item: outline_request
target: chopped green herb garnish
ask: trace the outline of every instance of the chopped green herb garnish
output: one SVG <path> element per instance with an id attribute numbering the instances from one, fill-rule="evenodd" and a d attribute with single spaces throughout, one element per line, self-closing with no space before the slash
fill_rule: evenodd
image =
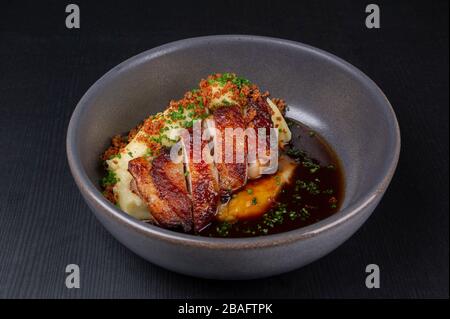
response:
<path id="1" fill-rule="evenodd" d="M 306 168 L 308 168 L 311 173 L 315 173 L 316 171 L 320 169 L 320 165 L 317 164 L 312 161 L 311 159 L 307 158 L 302 162 L 302 165 Z"/>
<path id="2" fill-rule="evenodd" d="M 183 125 L 185 128 L 189 128 L 193 127 L 193 120 L 189 121 L 185 121 Z"/>
<path id="3" fill-rule="evenodd" d="M 156 143 L 161 144 L 162 142 L 162 137 L 161 135 L 159 136 L 154 136 L 150 137 L 151 140 Z"/>
<path id="4" fill-rule="evenodd" d="M 119 180 L 114 172 L 110 170 L 108 170 L 108 172 L 106 176 L 101 179 L 101 185 L 104 187 L 115 185 Z"/>
<path id="5" fill-rule="evenodd" d="M 229 73 L 223 73 L 221 76 L 215 79 L 209 79 L 208 82 L 210 84 L 214 84 L 216 83 L 221 86 L 225 86 L 228 81 L 229 83 L 229 81 L 235 85 L 239 90 L 245 85 L 250 85 L 251 83 L 250 81 L 244 78 L 236 76 L 236 75 Z"/>
<path id="6" fill-rule="evenodd" d="M 281 185 L 281 177 L 278 175 L 275 176 L 276 185 L 279 186 Z"/>
<path id="7" fill-rule="evenodd" d="M 299 217 L 297 213 L 294 211 L 290 211 L 289 214 L 289 218 L 292 220 L 294 220 L 298 218 Z"/>
<path id="8" fill-rule="evenodd" d="M 269 229 L 261 226 L 259 223 L 257 226 L 258 231 L 263 234 L 266 235 L 268 234 Z"/>
<path id="9" fill-rule="evenodd" d="M 230 231 L 232 226 L 231 224 L 227 222 L 223 222 L 218 226 L 216 228 L 217 233 L 221 236 L 224 237 L 228 236 L 229 232 Z"/>
<path id="10" fill-rule="evenodd" d="M 329 201 L 331 205 L 329 206 L 333 209 L 337 208 L 337 199 L 335 197 L 331 197 Z"/>
<path id="11" fill-rule="evenodd" d="M 321 193 L 320 192 L 318 185 L 314 182 L 312 181 L 306 182 L 302 180 L 297 180 L 296 183 L 297 186 L 302 189 L 306 189 L 309 193 L 313 195 L 317 195 Z M 299 188 L 296 188 L 296 192 L 298 189 Z"/>
<path id="12" fill-rule="evenodd" d="M 168 140 L 168 141 L 174 143 L 178 142 L 179 138 L 180 137 L 174 138 L 176 139 L 171 138 L 166 135 L 165 135 L 162 137 Z"/>
<path id="13" fill-rule="evenodd" d="M 249 194 L 253 194 L 253 189 L 249 189 L 251 188 L 247 189 L 247 193 Z"/>
<path id="14" fill-rule="evenodd" d="M 173 120 L 184 120 L 185 118 L 183 105 L 182 107 L 180 104 L 177 111 L 173 111 L 169 113 L 169 117 Z"/>
<path id="15" fill-rule="evenodd" d="M 197 97 L 198 106 L 201 107 L 205 106 L 203 104 L 203 99 L 200 95 L 199 97 Z"/>
<path id="16" fill-rule="evenodd" d="M 287 213 L 286 206 L 287 205 L 279 203 L 276 207 L 271 210 L 263 215 L 263 224 L 268 227 L 271 228 L 275 227 L 277 225 L 282 224 L 284 219 L 284 215 Z"/>
<path id="17" fill-rule="evenodd" d="M 302 151 L 292 146 L 289 148 L 288 148 L 286 152 L 287 154 L 288 155 L 295 159 L 299 159 L 303 157 L 305 157 L 306 154 Z"/>
<path id="18" fill-rule="evenodd" d="M 153 152 L 152 149 L 149 148 L 148 147 L 144 156 L 147 157 L 151 157 L 153 156 Z"/>
<path id="19" fill-rule="evenodd" d="M 303 221 L 310 217 L 310 215 L 309 211 L 305 208 L 303 207 L 300 212 L 300 217 L 302 221 L 303 219 Z"/>
<path id="20" fill-rule="evenodd" d="M 249 85 L 252 83 L 247 79 L 239 77 L 235 77 L 232 81 L 232 83 L 236 85 L 239 90 L 245 85 Z"/>
<path id="21" fill-rule="evenodd" d="M 118 154 L 111 155 L 109 158 L 109 160 L 116 158 L 121 159 L 121 153 L 116 153 Z"/>
<path id="22" fill-rule="evenodd" d="M 252 202 L 251 201 L 252 205 L 257 205 L 257 198 L 255 197 L 253 197 Z"/>

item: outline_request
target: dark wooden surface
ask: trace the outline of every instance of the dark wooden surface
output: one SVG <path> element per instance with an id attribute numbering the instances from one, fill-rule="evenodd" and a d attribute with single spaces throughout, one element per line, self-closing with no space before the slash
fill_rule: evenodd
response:
<path id="1" fill-rule="evenodd" d="M 381 30 L 369 30 L 364 27 L 365 3 L 356 1 L 310 1 L 285 3 L 260 1 L 256 3 L 218 1 L 216 7 L 189 2 L 182 6 L 168 1 L 156 3 L 123 1 L 119 3 L 76 1 L 81 7 L 81 30 L 67 30 L 64 25 L 64 2 L 9 1 L 0 3 L 0 143 L 2 150 L 0 158 L 1 177 L 0 192 L 0 297 L 118 297 L 155 298 L 270 297 L 301 298 L 338 297 L 389 298 L 448 297 L 449 272 L 448 129 L 449 102 L 448 97 L 448 1 L 377 1 L 381 8 Z M 242 282 L 225 282 L 197 279 L 175 274 L 147 263 L 116 242 L 95 219 L 82 199 L 69 172 L 65 152 L 65 136 L 69 118 L 77 102 L 92 83 L 116 64 L 142 51 L 175 40 L 194 36 L 229 33 L 268 35 L 300 41 L 332 52 L 363 70 L 382 88 L 395 108 L 402 131 L 402 150 L 398 170 L 383 200 L 367 223 L 347 242 L 328 256 L 294 272 L 268 279 Z M 365 289 L 365 265 L 375 263 L 381 267 L 381 289 Z M 77 263 L 81 269 L 81 288 L 69 290 L 65 286 L 65 265 Z"/>

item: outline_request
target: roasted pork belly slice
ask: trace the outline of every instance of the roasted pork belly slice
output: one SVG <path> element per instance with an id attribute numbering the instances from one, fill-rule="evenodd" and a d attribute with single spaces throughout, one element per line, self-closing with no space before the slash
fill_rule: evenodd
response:
<path id="1" fill-rule="evenodd" d="M 141 157 L 131 160 L 128 165 L 128 169 L 133 178 L 132 187 L 146 204 L 153 217 L 161 226 L 169 228 L 181 227 L 187 232 L 192 229 L 192 208 L 191 199 L 187 189 L 183 163 L 176 163 L 170 159 L 170 151 L 164 150 L 162 154 L 150 161 L 143 157 Z"/>
<path id="2" fill-rule="evenodd" d="M 214 153 L 216 166 L 219 176 L 219 185 L 222 194 L 231 193 L 237 190 L 246 184 L 247 180 L 247 168 L 246 139 L 244 133 L 246 126 L 242 111 L 239 106 L 225 106 L 216 109 L 211 117 L 206 122 L 208 127 L 214 127 L 216 130 L 216 134 L 214 137 Z"/>
<path id="3" fill-rule="evenodd" d="M 216 215 L 220 199 L 218 176 L 217 169 L 216 169 L 208 147 L 208 143 L 202 142 L 201 150 L 209 150 L 195 156 L 191 141 L 182 140 L 183 146 L 183 153 L 185 157 L 187 178 L 188 182 L 188 187 L 191 194 L 192 202 L 192 213 L 194 228 L 195 231 L 200 231 L 208 225 L 214 217 Z M 192 140 L 192 135 L 190 139 Z"/>
<path id="4" fill-rule="evenodd" d="M 277 167 L 271 167 L 272 162 L 268 161 L 270 156 L 278 157 L 278 145 L 271 151 L 270 147 L 271 145 L 270 134 L 272 129 L 274 135 L 278 133 L 274 130 L 274 124 L 272 120 L 272 111 L 266 100 L 262 99 L 255 101 L 249 98 L 248 103 L 245 109 L 245 120 L 248 128 L 253 128 L 255 132 L 256 143 L 252 143 L 248 141 L 249 145 L 248 146 L 250 153 L 256 154 L 256 157 L 248 159 L 249 163 L 248 166 L 248 177 L 251 179 L 259 178 L 264 171 L 266 170 L 265 174 L 272 174 L 276 172 Z M 253 153 L 250 149 L 252 144 L 257 146 Z M 265 139 L 265 145 L 259 142 Z M 266 157 L 265 159 L 261 158 L 261 153 Z M 275 140 L 277 141 L 278 137 L 274 136 Z M 276 151 L 276 155 L 272 153 Z"/>

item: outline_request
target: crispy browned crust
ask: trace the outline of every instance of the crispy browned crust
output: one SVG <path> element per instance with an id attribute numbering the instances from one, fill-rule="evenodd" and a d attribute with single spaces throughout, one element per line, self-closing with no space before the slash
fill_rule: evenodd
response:
<path id="1" fill-rule="evenodd" d="M 192 194 L 193 214 L 194 230 L 199 231 L 206 227 L 211 221 L 217 212 L 219 200 L 219 190 L 217 178 L 212 177 L 211 166 L 203 162 L 201 163 L 194 163 L 190 164 L 190 171 L 192 183 Z"/>
<path id="2" fill-rule="evenodd" d="M 219 174 L 219 185 L 222 193 L 229 193 L 235 191 L 245 185 L 247 180 L 247 167 L 246 144 L 245 139 L 241 139 L 244 145 L 236 146 L 240 139 L 235 136 L 233 138 L 233 163 L 226 163 L 226 151 L 225 147 L 226 135 L 226 128 L 234 129 L 239 128 L 245 131 L 246 125 L 240 106 L 225 106 L 215 110 L 213 116 L 216 128 L 221 134 L 221 154 L 222 160 L 215 164 Z M 237 149 L 243 150 L 245 154 L 239 154 L 244 156 L 244 162 L 238 163 L 236 153 Z"/>
<path id="3" fill-rule="evenodd" d="M 259 99 L 255 101 L 249 98 L 248 104 L 246 108 L 246 112 L 245 119 L 247 127 L 254 128 L 257 137 L 257 141 L 259 141 L 258 135 L 260 134 L 259 129 L 265 129 L 266 141 L 266 151 L 270 151 L 270 129 L 273 128 L 272 111 L 270 107 L 264 99 Z M 258 148 L 259 150 L 259 143 Z"/>
<path id="4" fill-rule="evenodd" d="M 208 163 L 203 159 L 198 163 L 194 163 L 193 158 L 193 151 L 191 146 L 190 151 L 190 155 L 187 162 L 188 176 L 190 187 L 192 202 L 192 212 L 194 228 L 195 231 L 200 231 L 208 225 L 214 217 L 216 215 L 220 199 L 220 193 L 217 171 L 213 163 Z M 208 144 L 203 141 L 202 149 Z"/>
<path id="5" fill-rule="evenodd" d="M 246 111 L 246 122 L 248 127 L 259 128 L 270 128 L 274 126 L 271 119 L 272 112 L 269 106 L 265 100 L 261 100 L 255 101 L 249 99 Z"/>
<path id="6" fill-rule="evenodd" d="M 161 225 L 165 227 L 172 228 L 180 226 L 186 231 L 192 230 L 191 200 L 187 191 L 183 169 L 183 163 L 175 163 L 171 161 L 169 152 L 163 152 L 150 163 L 146 158 L 142 157 L 134 159 L 129 162 L 128 170 L 133 177 L 135 182 L 133 187 L 136 188 L 141 198 L 147 205 L 154 219 Z"/>

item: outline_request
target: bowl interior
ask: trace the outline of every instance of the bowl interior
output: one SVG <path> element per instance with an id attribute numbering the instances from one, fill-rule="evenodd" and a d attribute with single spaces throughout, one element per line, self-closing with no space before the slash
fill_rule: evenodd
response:
<path id="1" fill-rule="evenodd" d="M 99 189 L 99 157 L 115 134 L 127 132 L 146 117 L 166 108 L 170 99 L 180 99 L 184 92 L 197 86 L 200 79 L 217 72 L 234 72 L 255 82 L 264 90 L 269 90 L 272 96 L 285 99 L 290 108 L 289 116 L 299 120 L 321 133 L 337 152 L 344 166 L 346 185 L 343 209 L 361 200 L 376 189 L 395 164 L 398 148 L 398 135 L 396 119 L 384 95 L 366 76 L 348 64 L 322 51 L 306 46 L 286 41 L 256 37 L 208 37 L 181 41 L 145 52 L 117 66 L 94 85 L 84 97 L 77 108 L 78 116 L 73 128 L 74 152 L 91 182 Z"/>

